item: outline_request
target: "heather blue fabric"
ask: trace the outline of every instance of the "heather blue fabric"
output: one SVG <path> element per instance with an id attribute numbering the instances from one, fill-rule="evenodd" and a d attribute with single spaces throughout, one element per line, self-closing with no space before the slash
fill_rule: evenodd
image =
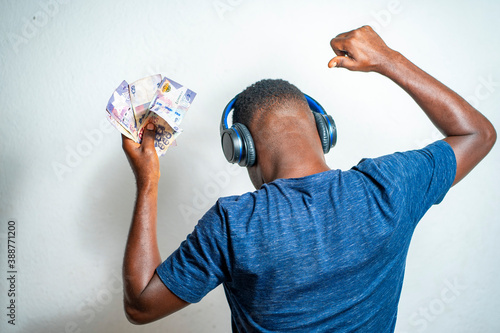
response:
<path id="1" fill-rule="evenodd" d="M 157 273 L 168 288 L 182 299 L 192 303 L 197 302 L 222 282 L 232 314 L 233 332 L 394 332 L 398 303 L 402 286 L 407 252 L 415 226 L 429 208 L 442 200 L 454 180 L 456 169 L 455 156 L 450 146 L 444 141 L 438 141 L 421 150 L 393 154 L 373 159 L 363 159 L 358 165 L 347 171 L 333 170 L 297 179 L 280 179 L 264 185 L 257 191 L 239 196 L 220 198 L 198 223 L 193 232 L 167 260 L 157 268 Z"/>

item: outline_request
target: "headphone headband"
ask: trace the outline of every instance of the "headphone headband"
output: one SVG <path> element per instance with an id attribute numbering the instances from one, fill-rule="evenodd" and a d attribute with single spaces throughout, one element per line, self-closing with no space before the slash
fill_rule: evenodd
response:
<path id="1" fill-rule="evenodd" d="M 229 101 L 229 102 L 224 109 L 220 125 L 220 133 L 229 128 L 228 126 L 227 119 L 229 115 L 229 114 L 232 110 L 237 98 L 238 98 L 239 94 Z M 305 93 L 304 96 L 309 106 L 312 111 L 317 112 L 321 114 L 326 115 L 326 113 L 322 106 L 314 99 Z"/>
<path id="2" fill-rule="evenodd" d="M 222 115 L 222 117 L 220 125 L 220 132 L 221 134 L 224 130 L 228 129 L 227 118 L 231 110 L 232 110 L 238 95 L 236 95 L 226 106 Z"/>
<path id="3" fill-rule="evenodd" d="M 221 142 L 224 154 L 227 160 L 231 163 L 237 163 L 241 166 L 251 166 L 254 164 L 256 157 L 253 140 L 249 131 L 243 124 L 235 123 L 229 129 L 227 119 L 234 106 L 235 102 L 239 95 L 236 95 L 225 107 L 221 118 L 220 127 Z M 328 115 L 322 106 L 318 102 L 308 95 L 304 94 L 309 107 L 315 116 L 316 125 L 319 133 L 324 153 L 326 154 L 336 143 L 337 136 L 335 123 L 330 115 Z"/>
<path id="4" fill-rule="evenodd" d="M 307 94 L 303 94 L 306 99 L 310 108 L 312 111 L 317 112 L 321 114 L 326 115 L 326 113 L 322 106 L 314 99 L 308 95 Z"/>

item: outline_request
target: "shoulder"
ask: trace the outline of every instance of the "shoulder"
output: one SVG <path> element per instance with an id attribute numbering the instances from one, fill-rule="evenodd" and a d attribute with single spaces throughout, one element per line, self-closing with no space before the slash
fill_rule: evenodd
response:
<path id="1" fill-rule="evenodd" d="M 204 215 L 201 219 L 198 224 L 205 222 L 211 222 L 222 221 L 227 220 L 229 215 L 237 215 L 249 210 L 254 206 L 258 196 L 257 191 L 253 192 L 248 192 L 241 195 L 236 195 L 224 197 L 220 197 L 215 203 Z"/>
<path id="2" fill-rule="evenodd" d="M 439 140 L 421 149 L 402 152 L 396 152 L 392 154 L 386 155 L 376 158 L 366 158 L 361 160 L 353 169 L 359 171 L 369 173 L 377 173 L 382 172 L 389 175 L 402 172 L 413 173 L 411 172 L 422 170 L 422 166 L 426 169 L 441 167 L 452 169 L 456 167 L 455 155 L 450 145 L 446 141 Z"/>
<path id="3" fill-rule="evenodd" d="M 455 177 L 456 169 L 456 162 L 454 153 L 451 147 L 447 142 L 441 140 L 433 143 L 421 149 L 395 153 L 371 159 L 364 159 L 356 166 L 351 169 L 363 175 L 367 182 L 375 186 L 375 188 L 390 192 L 394 191 L 411 196 L 415 200 L 424 196 L 428 196 L 430 204 L 437 203 L 441 201 L 445 194 L 451 186 Z"/>
<path id="4" fill-rule="evenodd" d="M 232 217 L 239 217 L 240 219 L 247 215 L 251 214 L 255 208 L 256 205 L 263 193 L 261 188 L 260 190 L 252 192 L 248 192 L 241 195 L 237 195 L 224 197 L 219 198 L 216 203 L 212 209 L 224 220 L 228 220 Z"/>

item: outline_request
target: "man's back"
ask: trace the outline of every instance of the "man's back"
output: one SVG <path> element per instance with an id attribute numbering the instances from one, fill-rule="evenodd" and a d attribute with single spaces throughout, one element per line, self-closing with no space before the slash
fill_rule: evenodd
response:
<path id="1" fill-rule="evenodd" d="M 123 137 L 123 146 L 136 177 L 137 197 L 123 264 L 125 312 L 133 323 L 147 323 L 168 315 L 200 299 L 219 284 L 224 283 L 232 311 L 234 331 L 333 331 L 335 326 L 340 331 L 386 332 L 393 331 L 409 241 L 415 225 L 431 205 L 440 201 L 448 189 L 466 176 L 486 155 L 495 143 L 496 133 L 490 122 L 461 97 L 413 64 L 400 53 L 389 48 L 368 25 L 333 38 L 330 44 L 336 56 L 330 60 L 329 66 L 364 72 L 375 72 L 390 78 L 410 95 L 446 138 L 423 150 L 386 156 L 372 161 L 366 160 L 352 170 L 342 173 L 330 170 L 324 156 L 335 143 L 336 130 L 330 117 L 316 105 L 312 107 L 303 93 L 295 86 L 283 80 L 262 80 L 247 88 L 234 99 L 233 126 L 228 128 L 227 116 L 233 105 L 231 101 L 224 110 L 220 128 L 222 149 L 227 160 L 246 167 L 252 183 L 259 191 L 239 197 L 221 199 L 202 219 L 181 246 L 162 265 L 156 237 L 159 162 L 154 150 L 154 124 L 147 124 L 141 145 Z"/>
<path id="2" fill-rule="evenodd" d="M 402 285 L 406 254 L 415 225 L 431 205 L 441 200 L 453 182 L 456 167 L 453 152 L 447 142 L 439 141 L 423 150 L 400 153 L 363 161 L 349 171 L 334 170 L 295 179 L 280 179 L 262 186 L 260 190 L 237 197 L 222 198 L 200 221 L 195 231 L 158 270 L 159 276 L 174 293 L 190 302 L 196 302 L 219 283 L 223 283 L 233 316 L 234 331 L 322 331 L 334 329 L 373 331 L 382 332 L 395 326 L 397 306 Z M 192 280 L 186 285 L 186 270 Z M 188 287 L 179 289 L 183 284 Z"/>

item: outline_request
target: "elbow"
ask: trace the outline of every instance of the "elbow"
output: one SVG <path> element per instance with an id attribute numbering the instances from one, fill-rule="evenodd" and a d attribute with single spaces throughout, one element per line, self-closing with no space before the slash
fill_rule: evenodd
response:
<path id="1" fill-rule="evenodd" d="M 129 304 L 125 303 L 124 306 L 125 315 L 129 322 L 135 325 L 143 325 L 148 323 L 152 321 L 147 319 L 147 317 L 144 312 L 141 311 L 135 307 Z"/>
<path id="2" fill-rule="evenodd" d="M 493 147 L 495 143 L 497 138 L 497 134 L 495 129 L 492 124 L 489 122 L 488 126 L 486 126 L 482 132 L 483 140 L 484 143 L 488 149 L 488 152 Z"/>
<path id="3" fill-rule="evenodd" d="M 476 147 L 477 152 L 481 152 L 484 157 L 491 150 L 495 143 L 497 138 L 497 134 L 495 129 L 491 122 L 483 116 L 481 120 L 470 132 L 469 137 L 471 141 L 468 141 Z"/>

